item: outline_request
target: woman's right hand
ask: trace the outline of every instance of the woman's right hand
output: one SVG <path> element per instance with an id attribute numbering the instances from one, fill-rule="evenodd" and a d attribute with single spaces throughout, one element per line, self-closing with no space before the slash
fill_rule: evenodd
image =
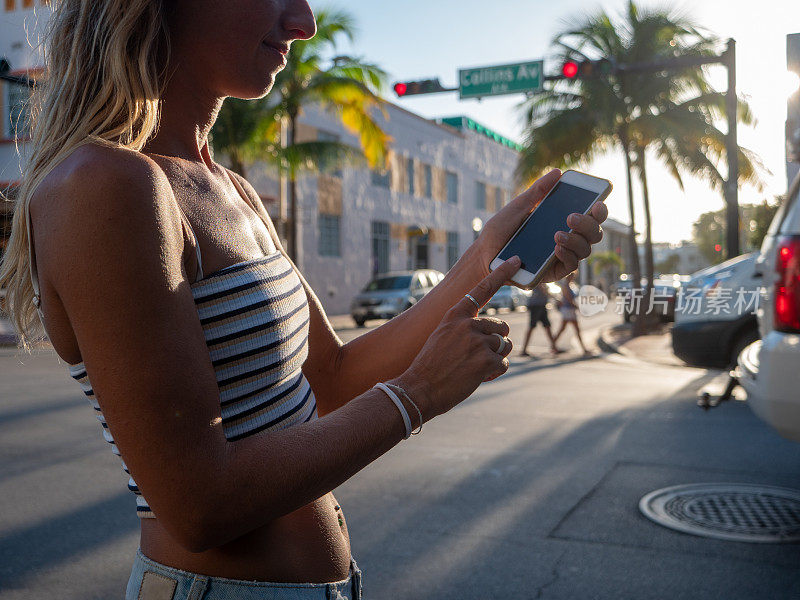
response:
<path id="1" fill-rule="evenodd" d="M 497 378 L 508 370 L 509 364 L 507 358 L 513 346 L 508 338 L 509 328 L 507 323 L 495 318 L 478 317 L 479 307 L 483 307 L 502 286 L 519 270 L 522 261 L 514 256 L 489 274 L 469 293 L 477 302 L 479 306 L 465 296 L 447 312 L 411 365 L 395 382 L 404 389 L 420 408 L 425 422 L 446 412 L 465 399 L 483 382 Z M 492 334 L 498 334 L 506 340 L 502 353 L 497 352 L 501 345 L 498 337 Z"/>

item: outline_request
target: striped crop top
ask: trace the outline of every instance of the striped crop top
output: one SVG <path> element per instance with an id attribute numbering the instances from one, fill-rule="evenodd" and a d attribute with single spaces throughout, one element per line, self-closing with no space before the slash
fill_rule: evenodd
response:
<path id="1" fill-rule="evenodd" d="M 219 390 L 221 425 L 228 441 L 236 441 L 259 432 L 279 430 L 318 418 L 313 391 L 301 370 L 308 353 L 309 310 L 305 290 L 291 263 L 277 250 L 263 257 L 239 263 L 203 277 L 198 244 L 198 279 L 190 286 L 214 369 Z M 137 515 L 142 518 L 155 517 L 130 474 L 108 428 L 83 363 L 69 366 L 69 373 L 77 381 L 90 402 L 103 429 L 103 436 L 110 445 L 113 453 L 121 457 L 123 468 L 129 477 L 128 487 L 136 495 Z M 38 309 L 38 281 L 35 281 L 35 301 Z M 231 178 L 239 191 L 244 195 L 236 182 Z"/>

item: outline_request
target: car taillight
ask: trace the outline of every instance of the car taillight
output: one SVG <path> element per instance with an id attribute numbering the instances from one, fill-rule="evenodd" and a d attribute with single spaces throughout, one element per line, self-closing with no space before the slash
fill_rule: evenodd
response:
<path id="1" fill-rule="evenodd" d="M 787 236 L 780 239 L 778 245 L 776 270 L 778 275 L 775 288 L 775 315 L 774 320 L 775 330 L 793 333 L 800 333 L 800 236 Z"/>

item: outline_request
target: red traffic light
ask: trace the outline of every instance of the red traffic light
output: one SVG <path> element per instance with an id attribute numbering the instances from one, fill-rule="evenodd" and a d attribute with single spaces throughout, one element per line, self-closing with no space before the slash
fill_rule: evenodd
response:
<path id="1" fill-rule="evenodd" d="M 394 90 L 397 95 L 397 96 L 401 97 L 405 95 L 407 91 L 407 84 L 405 83 L 399 82 L 401 83 L 396 83 L 394 86 Z"/>
<path id="2" fill-rule="evenodd" d="M 576 77 L 578 73 L 579 69 L 579 65 L 574 61 L 570 61 L 563 64 L 562 69 L 562 73 L 564 77 L 571 79 Z"/>
<path id="3" fill-rule="evenodd" d="M 722 250 L 722 245 L 720 244 L 716 244 L 714 248 L 716 252 L 721 252 Z"/>

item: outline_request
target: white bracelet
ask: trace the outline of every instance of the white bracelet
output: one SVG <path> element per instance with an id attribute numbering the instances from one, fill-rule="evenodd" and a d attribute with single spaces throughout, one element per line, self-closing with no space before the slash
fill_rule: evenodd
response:
<path id="1" fill-rule="evenodd" d="M 374 387 L 386 393 L 396 406 L 400 412 L 405 426 L 405 434 L 404 439 L 408 439 L 412 435 L 412 430 L 410 418 L 402 402 L 396 394 L 384 383 L 377 383 Z"/>
<path id="2" fill-rule="evenodd" d="M 402 394 L 405 399 L 414 407 L 418 414 L 419 418 L 419 425 L 417 429 L 411 432 L 412 435 L 417 435 L 421 432 L 423 423 L 423 419 L 421 411 L 417 405 L 413 401 L 404 389 L 394 384 L 388 384 L 391 388 L 397 391 Z"/>

